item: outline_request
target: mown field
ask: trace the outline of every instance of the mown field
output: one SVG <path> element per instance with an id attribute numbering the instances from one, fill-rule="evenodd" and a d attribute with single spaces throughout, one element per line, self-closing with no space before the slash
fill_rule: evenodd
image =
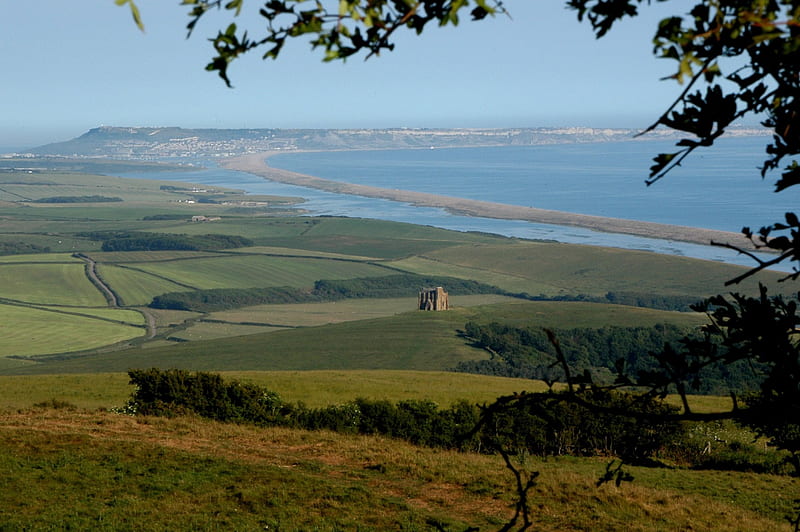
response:
<path id="1" fill-rule="evenodd" d="M 116 309 L 80 309 L 70 308 L 68 313 L 63 309 L 51 309 L 0 304 L 0 311 L 2 318 L 0 325 L 0 350 L 7 356 L 26 356 L 88 350 L 131 339 L 143 335 L 143 318 L 138 312 Z"/>

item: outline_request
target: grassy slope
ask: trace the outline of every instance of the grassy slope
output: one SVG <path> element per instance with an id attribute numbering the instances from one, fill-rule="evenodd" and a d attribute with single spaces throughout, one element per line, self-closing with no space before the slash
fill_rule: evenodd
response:
<path id="1" fill-rule="evenodd" d="M 91 306 L 101 306 L 105 304 L 105 300 L 102 294 L 93 286 L 84 273 L 84 267 L 81 263 L 47 264 L 32 264 L 16 263 L 0 265 L 0 297 L 32 303 L 56 305 Z"/>
<path id="2" fill-rule="evenodd" d="M 237 529 L 242 530 L 435 530 L 435 523 L 457 530 L 473 524 L 483 530 L 497 529 L 511 514 L 511 477 L 498 457 L 421 449 L 383 438 L 218 424 L 192 419 L 136 419 L 112 414 L 42 410 L 0 415 L 0 467 L 5 481 L 0 484 L 0 519 L 8 529 L 179 530 Z M 789 477 L 633 468 L 635 483 L 597 488 L 594 483 L 604 467 L 603 461 L 572 459 L 528 460 L 528 466 L 542 473 L 530 495 L 537 530 L 789 530 L 783 516 L 791 510 L 790 494 L 797 482 Z"/>
<path id="3" fill-rule="evenodd" d="M 458 361 L 485 358 L 486 352 L 471 347 L 458 334 L 468 320 L 490 321 L 497 320 L 519 325 L 562 327 L 585 327 L 609 325 L 644 325 L 668 322 L 696 326 L 701 318 L 697 315 L 593 303 L 521 302 L 512 304 L 500 304 L 461 308 L 435 313 L 411 311 L 396 316 L 213 340 L 145 349 L 87 355 L 67 360 L 53 360 L 39 366 L 30 366 L 8 371 L 28 373 L 75 373 L 124 371 L 131 367 L 180 367 L 199 370 L 298 370 L 321 369 L 397 369 L 444 370 L 453 367 Z"/>
<path id="4" fill-rule="evenodd" d="M 461 399 L 476 403 L 489 402 L 499 396 L 521 391 L 543 391 L 546 385 L 537 381 L 446 372 L 394 371 L 314 371 L 222 372 L 225 378 L 254 383 L 279 393 L 284 400 L 292 402 L 302 401 L 311 408 L 346 402 L 359 397 L 397 401 L 407 399 L 432 400 L 445 407 Z M 105 409 L 124 405 L 133 391 L 126 373 L 95 373 L 89 374 L 26 376 L 0 376 L 0 409 L 23 409 L 49 400 L 64 401 L 81 408 L 92 409 Z"/>
<path id="5" fill-rule="evenodd" d="M 332 302 L 288 304 L 275 304 L 261 305 L 211 313 L 210 319 L 234 323 L 256 323 L 300 327 L 307 327 L 397 315 L 417 308 L 418 302 L 416 296 L 407 298 L 377 298 L 368 300 L 348 299 Z M 519 303 L 518 299 L 494 294 L 478 295 L 450 296 L 449 301 L 453 307 L 471 307 L 489 304 L 504 303 Z"/>
<path id="6" fill-rule="evenodd" d="M 589 246 L 528 242 L 455 246 L 425 253 L 420 256 L 394 262 L 393 266 L 411 271 L 450 275 L 468 278 L 479 278 L 483 281 L 509 290 L 554 296 L 565 294 L 587 294 L 601 296 L 610 291 L 653 293 L 668 295 L 687 295 L 700 297 L 730 291 L 723 283 L 743 272 L 745 268 L 719 263 L 651 253 Z M 759 281 L 778 289 L 787 290 L 791 288 L 776 283 L 783 275 L 773 272 L 764 272 L 756 279 L 750 279 L 736 287 L 736 291 L 755 292 Z"/>

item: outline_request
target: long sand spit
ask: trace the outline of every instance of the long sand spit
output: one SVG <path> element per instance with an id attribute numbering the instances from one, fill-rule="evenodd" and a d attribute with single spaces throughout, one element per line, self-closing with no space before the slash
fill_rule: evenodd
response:
<path id="1" fill-rule="evenodd" d="M 254 174 L 273 181 L 336 193 L 392 200 L 419 206 L 441 208 L 458 215 L 500 219 L 519 220 L 552 225 L 580 227 L 598 231 L 702 244 L 725 243 L 748 249 L 754 248 L 749 240 L 740 233 L 701 228 L 587 215 L 454 197 L 442 195 L 361 185 L 335 181 L 275 168 L 268 166 L 267 158 L 281 152 L 273 151 L 251 154 L 227 159 L 220 163 L 222 167 Z"/>

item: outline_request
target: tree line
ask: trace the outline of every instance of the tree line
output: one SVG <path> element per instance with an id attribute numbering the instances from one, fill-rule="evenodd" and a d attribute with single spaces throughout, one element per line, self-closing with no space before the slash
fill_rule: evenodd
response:
<path id="1" fill-rule="evenodd" d="M 176 234 L 133 231 L 93 231 L 76 233 L 76 236 L 102 242 L 101 250 L 106 251 L 152 251 L 173 250 L 190 251 L 231 249 L 252 246 L 254 241 L 241 236 L 213 234 L 199 235 Z"/>
<path id="2" fill-rule="evenodd" d="M 660 363 L 652 354 L 661 352 L 665 345 L 683 345 L 687 336 L 699 338 L 699 331 L 670 324 L 659 324 L 652 327 L 618 327 L 552 329 L 552 335 L 558 339 L 567 363 L 576 374 L 589 373 L 594 384 L 612 385 L 620 372 L 634 376 L 657 372 Z M 494 322 L 486 324 L 467 322 L 463 333 L 475 346 L 487 350 L 492 356 L 487 360 L 461 362 L 454 369 L 462 372 L 511 377 L 539 379 L 549 383 L 566 382 L 567 376 L 558 360 L 548 333 L 542 328 L 509 326 Z M 727 363 L 718 361 L 704 370 L 703 378 L 692 382 L 687 392 L 706 395 L 726 395 L 733 391 L 740 394 L 758 390 L 763 378 L 763 367 L 759 364 L 747 364 L 742 361 Z"/>
<path id="3" fill-rule="evenodd" d="M 238 289 L 210 289 L 185 292 L 171 292 L 154 297 L 149 306 L 153 308 L 210 312 L 263 304 L 305 303 L 310 302 L 336 301 L 349 298 L 381 298 L 416 297 L 421 289 L 432 286 L 445 286 L 450 294 L 457 295 L 484 294 L 511 295 L 498 287 L 475 281 L 443 276 L 429 276 L 413 274 L 394 274 L 386 276 L 358 278 L 342 280 L 317 280 L 312 288 L 278 287 L 270 287 Z"/>

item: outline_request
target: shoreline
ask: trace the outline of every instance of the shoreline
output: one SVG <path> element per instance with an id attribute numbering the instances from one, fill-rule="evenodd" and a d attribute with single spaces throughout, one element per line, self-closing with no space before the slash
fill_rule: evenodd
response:
<path id="1" fill-rule="evenodd" d="M 221 167 L 249 173 L 277 182 L 337 193 L 391 200 L 423 207 L 441 208 L 455 215 L 522 221 L 552 225 L 578 227 L 603 232 L 708 245 L 713 241 L 752 250 L 752 243 L 740 233 L 709 229 L 579 214 L 454 197 L 442 195 L 345 183 L 271 167 L 268 163 L 269 156 L 287 152 L 269 151 L 229 158 L 219 162 Z"/>

